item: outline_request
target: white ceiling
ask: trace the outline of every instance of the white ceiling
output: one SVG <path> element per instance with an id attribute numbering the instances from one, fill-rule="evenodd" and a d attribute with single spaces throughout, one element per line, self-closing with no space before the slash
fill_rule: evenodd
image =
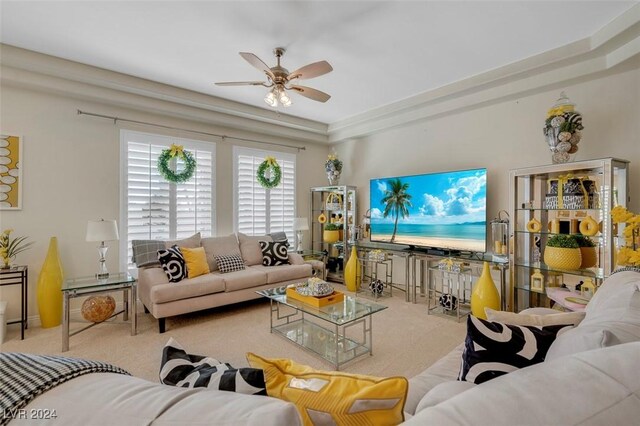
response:
<path id="1" fill-rule="evenodd" d="M 217 81 L 261 80 L 262 75 L 239 56 L 238 51 L 253 52 L 271 66 L 276 64 L 271 52 L 276 45 L 288 48 L 281 64 L 291 71 L 308 63 L 325 59 L 334 67 L 333 73 L 301 83 L 332 94 L 332 98 L 324 105 L 293 94 L 294 105 L 282 112 L 326 123 L 332 123 L 367 111 L 549 50 L 588 37 L 638 2 L 630 1 L 460 1 L 351 1 L 317 2 L 295 1 L 282 2 L 266 1 L 115 1 L 107 2 L 85 1 L 1 1 L 1 42 L 7 44 L 268 109 L 262 99 L 267 89 L 260 87 L 217 87 L 212 84 Z"/>

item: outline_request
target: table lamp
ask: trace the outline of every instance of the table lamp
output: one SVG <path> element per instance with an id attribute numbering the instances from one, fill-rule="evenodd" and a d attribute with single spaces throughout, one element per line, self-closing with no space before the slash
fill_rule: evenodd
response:
<path id="1" fill-rule="evenodd" d="M 113 241 L 119 239 L 116 220 L 107 220 L 101 219 L 99 220 L 89 220 L 87 225 L 86 238 L 86 242 L 100 242 L 100 245 L 97 247 L 99 255 L 99 266 L 98 271 L 95 275 L 97 279 L 105 279 L 109 277 L 109 273 L 106 266 L 106 255 L 108 248 L 105 244 L 105 241 Z"/>
<path id="2" fill-rule="evenodd" d="M 304 217 L 299 217 L 294 219 L 294 230 L 296 231 L 297 239 L 297 246 L 296 251 L 302 251 L 303 231 L 308 231 L 309 229 L 308 218 Z"/>

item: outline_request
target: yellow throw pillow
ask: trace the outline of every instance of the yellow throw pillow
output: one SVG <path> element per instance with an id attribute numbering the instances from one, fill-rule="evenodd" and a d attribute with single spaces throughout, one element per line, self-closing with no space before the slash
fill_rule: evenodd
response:
<path id="1" fill-rule="evenodd" d="M 187 268 L 188 274 L 188 278 L 192 278 L 209 273 L 210 272 L 207 260 L 205 251 L 203 247 L 194 248 L 180 247 L 180 250 L 184 257 Z"/>
<path id="2" fill-rule="evenodd" d="M 408 380 L 403 377 L 380 378 L 362 375 L 334 372 L 318 371 L 287 359 L 266 359 L 252 353 L 247 353 L 247 359 L 251 367 L 264 369 L 267 392 L 269 396 L 278 398 L 295 404 L 300 413 L 305 425 L 324 424 L 377 425 L 395 425 L 404 422 L 403 412 L 408 389 Z"/>

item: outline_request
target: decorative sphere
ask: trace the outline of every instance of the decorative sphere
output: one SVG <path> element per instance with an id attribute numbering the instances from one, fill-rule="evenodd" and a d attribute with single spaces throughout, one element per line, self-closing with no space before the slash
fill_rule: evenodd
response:
<path id="1" fill-rule="evenodd" d="M 379 296 L 383 294 L 384 288 L 384 284 L 381 280 L 377 279 L 375 279 L 369 284 L 369 288 L 374 295 L 378 295 Z"/>
<path id="2" fill-rule="evenodd" d="M 82 315 L 85 320 L 96 323 L 104 321 L 110 317 L 115 310 L 116 305 L 114 297 L 108 296 L 92 296 L 88 298 L 83 302 L 81 310 Z"/>
<path id="3" fill-rule="evenodd" d="M 456 296 L 449 294 L 444 294 L 439 297 L 439 303 L 442 308 L 446 311 L 456 310 L 458 305 Z"/>
<path id="4" fill-rule="evenodd" d="M 557 150 L 561 152 L 567 152 L 571 150 L 572 145 L 570 142 L 564 141 L 562 142 L 560 142 L 557 146 Z"/>

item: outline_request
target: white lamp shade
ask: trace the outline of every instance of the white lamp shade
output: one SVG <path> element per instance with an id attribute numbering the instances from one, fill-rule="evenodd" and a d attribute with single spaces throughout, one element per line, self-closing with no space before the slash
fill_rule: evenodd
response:
<path id="1" fill-rule="evenodd" d="M 116 220 L 89 220 L 87 226 L 86 241 L 91 242 L 97 242 L 118 240 L 119 238 Z"/>
<path id="2" fill-rule="evenodd" d="M 294 230 L 297 231 L 305 231 L 309 230 L 308 218 L 304 217 L 300 218 L 300 217 L 294 219 Z"/>

